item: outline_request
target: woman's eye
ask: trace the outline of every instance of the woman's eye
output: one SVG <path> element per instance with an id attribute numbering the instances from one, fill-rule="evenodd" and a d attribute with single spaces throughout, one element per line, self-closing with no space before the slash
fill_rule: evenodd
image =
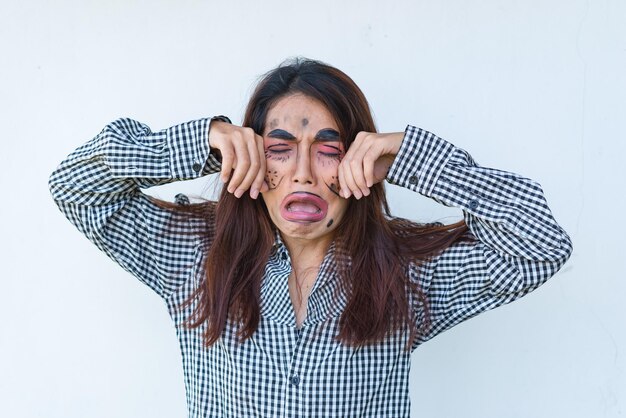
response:
<path id="1" fill-rule="evenodd" d="M 283 145 L 274 145 L 267 147 L 267 151 L 268 151 L 273 154 L 280 154 L 288 152 L 291 149 L 287 146 Z"/>
<path id="2" fill-rule="evenodd" d="M 333 146 L 325 145 L 321 145 L 323 146 L 320 146 L 318 151 L 321 155 L 329 157 L 337 158 L 341 156 L 342 154 L 341 149 L 337 147 Z"/>

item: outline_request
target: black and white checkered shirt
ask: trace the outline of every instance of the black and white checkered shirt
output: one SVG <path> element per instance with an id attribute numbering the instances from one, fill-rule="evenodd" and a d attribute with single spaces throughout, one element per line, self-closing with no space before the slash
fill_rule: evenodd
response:
<path id="1" fill-rule="evenodd" d="M 346 302 L 345 294 L 336 292 L 336 271 L 332 261 L 333 246 L 324 260 L 308 302 L 307 317 L 298 331 L 286 281 L 291 269 L 289 254 L 279 238 L 267 263 L 261 289 L 261 321 L 255 334 L 241 344 L 229 326 L 217 343 L 207 349 L 202 344 L 203 327 L 189 330 L 180 325 L 190 312 L 177 309 L 200 281 L 207 242 L 190 233 L 199 226 L 192 223 L 178 224 L 172 232 L 171 214 L 155 206 L 139 189 L 219 171 L 219 163 L 211 153 L 207 138 L 209 119 L 189 122 L 155 133 L 146 126 L 130 119 L 120 119 L 105 127 L 101 133 L 68 156 L 51 176 L 50 188 L 55 201 L 70 221 L 105 253 L 157 293 L 164 300 L 175 323 L 182 353 L 189 417 L 409 417 L 410 405 L 408 386 L 410 360 L 406 333 L 398 333 L 377 344 L 353 348 L 337 343 L 338 321 Z M 518 175 L 478 166 L 464 151 L 426 131 L 408 125 L 399 153 L 386 180 L 464 211 L 465 220 L 476 240 L 458 243 L 419 269 L 407 266 L 429 299 L 432 323 L 428 333 L 412 343 L 413 348 L 441 332 L 477 314 L 520 298 L 546 281 L 564 264 L 573 249 L 568 236 L 553 219 L 539 184 Z"/>

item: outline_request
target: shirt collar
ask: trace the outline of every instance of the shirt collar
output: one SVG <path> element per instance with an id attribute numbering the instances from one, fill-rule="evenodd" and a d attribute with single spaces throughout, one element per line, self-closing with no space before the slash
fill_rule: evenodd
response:
<path id="1" fill-rule="evenodd" d="M 275 237 L 270 254 L 270 259 L 276 256 L 285 260 L 290 260 L 289 254 L 285 244 L 282 238 L 278 229 L 274 229 L 274 233 Z"/>
<path id="2" fill-rule="evenodd" d="M 262 308 L 262 313 L 268 316 L 273 320 L 286 325 L 295 326 L 295 317 L 293 313 L 293 308 L 289 295 L 287 279 L 290 270 L 291 260 L 286 246 L 278 230 L 274 229 L 275 238 L 270 257 L 261 288 Z M 307 326 L 340 316 L 344 309 L 347 302 L 346 293 L 339 279 L 336 262 L 338 257 L 344 258 L 336 252 L 336 244 L 334 240 L 330 245 L 320 266 L 320 270 L 308 301 L 307 317 L 303 325 Z"/>

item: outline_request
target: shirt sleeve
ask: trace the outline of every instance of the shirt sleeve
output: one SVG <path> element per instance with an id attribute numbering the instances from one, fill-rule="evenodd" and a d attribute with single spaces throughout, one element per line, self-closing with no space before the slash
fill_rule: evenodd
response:
<path id="1" fill-rule="evenodd" d="M 478 166 L 467 152 L 424 130 L 408 125 L 400 150 L 387 176 L 387 180 L 431 198 L 445 205 L 461 208 L 473 240 L 457 242 L 431 261 L 418 268 L 412 268 L 410 274 L 419 283 L 427 298 L 431 323 L 429 329 L 416 340 L 413 348 L 455 325 L 480 313 L 516 300 L 540 286 L 560 269 L 572 253 L 572 243 L 565 231 L 556 223 L 546 202 L 540 184 L 513 173 Z M 418 319 L 424 317 L 421 308 L 416 313 Z"/>
<path id="2" fill-rule="evenodd" d="M 190 179 L 219 170 L 220 164 L 210 152 L 208 141 L 209 118 L 181 124 L 158 132 L 152 132 L 148 126 L 130 119 L 119 119 L 109 124 L 94 138 L 71 153 L 52 174 L 49 180 L 50 191 L 60 210 L 80 231 L 100 249 L 162 297 L 166 298 L 185 280 L 190 268 L 197 260 L 201 243 L 192 221 L 172 223 L 173 213 L 156 205 L 141 189 L 178 180 Z"/>

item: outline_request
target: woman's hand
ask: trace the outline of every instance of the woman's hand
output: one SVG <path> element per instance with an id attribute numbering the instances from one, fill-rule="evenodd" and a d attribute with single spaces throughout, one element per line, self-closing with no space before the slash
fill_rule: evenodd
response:
<path id="1" fill-rule="evenodd" d="M 345 198 L 349 198 L 352 194 L 357 199 L 370 194 L 370 187 L 384 179 L 400 148 L 404 136 L 404 132 L 390 133 L 377 133 L 359 132 L 339 165 L 339 172 L 340 194 Z"/>
<path id="2" fill-rule="evenodd" d="M 266 164 L 264 152 L 263 138 L 255 133 L 251 128 L 241 127 L 217 120 L 213 120 L 210 125 L 209 136 L 209 143 L 211 148 L 218 151 L 221 156 L 221 167 L 220 178 L 224 183 L 228 183 L 227 190 L 239 198 L 249 189 L 251 198 L 256 199 L 259 193 L 269 190 L 265 180 Z"/>

